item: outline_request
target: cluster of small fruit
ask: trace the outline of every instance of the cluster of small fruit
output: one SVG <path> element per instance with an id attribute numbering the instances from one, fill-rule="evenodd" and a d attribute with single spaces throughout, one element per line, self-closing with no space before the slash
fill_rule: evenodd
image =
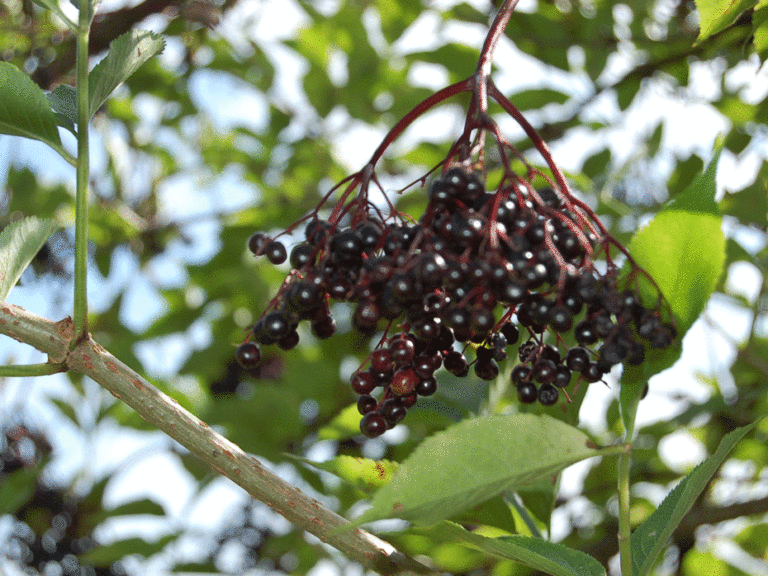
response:
<path id="1" fill-rule="evenodd" d="M 261 345 L 276 344 L 286 351 L 299 343 L 299 321 L 308 320 L 315 337 L 328 338 L 337 330 L 328 305 L 330 299 L 354 303 L 353 324 L 358 331 L 371 336 L 386 322 L 385 336 L 369 357 L 371 366 L 352 375 L 351 388 L 360 395 L 361 431 L 369 437 L 376 437 L 402 420 L 419 395 L 432 395 L 436 389 L 435 371 L 442 366 L 457 376 L 467 375 L 472 365 L 478 378 L 490 381 L 499 375 L 498 362 L 507 358 L 507 347 L 519 342 L 521 326 L 530 335 L 517 351 L 521 363 L 511 373 L 520 401 L 554 405 L 575 372 L 583 382 L 596 382 L 617 363 L 640 364 L 646 347 L 665 347 L 674 339 L 674 328 L 662 321 L 658 310 L 646 310 L 633 290 L 621 287 L 617 272 L 612 266 L 606 274 L 598 274 L 593 263 L 597 251 L 607 246 L 592 233 L 584 212 L 567 202 L 552 188 L 535 189 L 526 183 L 508 184 L 489 194 L 479 174 L 456 166 L 431 183 L 428 206 L 417 224 L 410 225 L 394 216 L 383 219 L 375 208 L 358 200 L 350 204 L 349 224 L 313 218 L 305 228 L 305 241 L 293 247 L 289 259 L 293 269 L 267 311 L 252 328 L 253 341 L 240 345 L 236 356 L 245 368 L 255 368 L 261 356 Z M 249 241 L 249 250 L 279 265 L 289 257 L 283 243 L 257 232 Z M 573 329 L 578 344 L 563 353 L 544 339 L 551 330 L 559 347 L 566 348 L 561 336 Z M 393 322 L 398 321 L 401 332 L 388 337 Z M 384 389 L 378 400 L 370 394 L 379 386 Z M 476 346 L 473 362 L 464 354 Z M 496 308 L 504 310 L 498 320 Z"/>

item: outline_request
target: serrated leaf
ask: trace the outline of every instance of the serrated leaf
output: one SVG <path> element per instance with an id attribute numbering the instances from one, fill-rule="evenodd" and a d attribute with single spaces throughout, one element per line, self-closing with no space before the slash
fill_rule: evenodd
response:
<path id="1" fill-rule="evenodd" d="M 57 223 L 53 220 L 34 217 L 28 217 L 10 224 L 0 232 L 0 301 L 5 300 L 8 294 L 18 281 L 24 271 L 37 253 L 57 228 Z"/>
<path id="2" fill-rule="evenodd" d="M 680 356 L 682 348 L 679 342 L 704 309 L 721 276 L 726 259 L 726 241 L 721 228 L 721 219 L 715 198 L 717 166 L 722 145 L 720 145 L 704 171 L 694 178 L 693 182 L 661 211 L 649 224 L 634 235 L 629 245 L 629 250 L 638 265 L 652 277 L 661 291 L 674 317 L 678 335 L 675 343 L 667 349 L 646 351 L 646 360 L 639 366 L 626 366 L 622 377 L 620 399 L 625 429 L 631 429 L 637 397 L 650 377 L 672 366 Z M 656 289 L 644 275 L 637 275 L 642 300 L 648 305 L 656 302 L 658 294 Z"/>
<path id="3" fill-rule="evenodd" d="M 60 147 L 61 143 L 55 116 L 43 91 L 25 74 L 12 64 L 5 62 L 0 62 L 0 133 L 40 140 L 54 147 Z"/>
<path id="4" fill-rule="evenodd" d="M 758 3 L 757 0 L 695 0 L 696 7 L 699 12 L 700 20 L 700 32 L 696 42 L 698 43 L 723 30 L 736 21 L 741 13 L 753 7 Z"/>
<path id="5" fill-rule="evenodd" d="M 432 524 L 454 516 L 514 487 L 533 483 L 542 477 L 549 476 L 578 461 L 594 456 L 619 453 L 620 447 L 598 448 L 580 430 L 548 416 L 527 414 L 516 414 L 511 416 L 493 415 L 464 421 L 426 439 L 399 468 L 391 482 L 382 487 L 373 498 L 372 507 L 356 520 L 355 525 L 383 518 L 397 517 L 423 524 Z"/>
<path id="6" fill-rule="evenodd" d="M 115 88 L 129 77 L 143 64 L 163 50 L 165 42 L 160 36 L 150 31 L 132 30 L 122 35 L 111 42 L 107 56 L 93 68 L 89 76 L 89 90 L 90 94 L 89 117 L 92 117 L 106 100 Z"/>
<path id="7" fill-rule="evenodd" d="M 76 124 L 77 126 L 77 95 L 75 87 L 63 84 L 47 94 L 47 98 L 56 116 L 57 121 L 60 126 L 70 131 L 73 135 L 77 135 Z"/>
<path id="8" fill-rule="evenodd" d="M 645 576 L 650 573 L 656 559 L 666 544 L 668 539 L 709 482 L 729 453 L 744 436 L 761 421 L 757 420 L 750 425 L 736 429 L 724 437 L 714 454 L 698 466 L 680 482 L 676 488 L 669 494 L 654 513 L 634 531 L 631 537 L 632 572 L 633 576 Z"/>
<path id="9" fill-rule="evenodd" d="M 506 559 L 510 559 L 555 576 L 605 576 L 605 569 L 598 561 L 586 554 L 563 545 L 551 542 L 538 538 L 516 535 L 491 538 L 470 532 L 455 524 L 447 522 L 443 522 L 423 532 L 433 538 L 463 544 L 475 549 Z"/>

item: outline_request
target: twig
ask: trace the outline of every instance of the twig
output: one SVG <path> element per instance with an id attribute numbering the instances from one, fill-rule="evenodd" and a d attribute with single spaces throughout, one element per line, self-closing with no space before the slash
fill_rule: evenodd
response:
<path id="1" fill-rule="evenodd" d="M 258 460 L 216 432 L 207 424 L 196 417 L 112 355 L 88 336 L 68 350 L 75 333 L 72 320 L 68 318 L 56 323 L 28 312 L 20 307 L 2 302 L 0 306 L 0 333 L 30 344 L 47 355 L 52 363 L 63 363 L 70 369 L 87 375 L 135 410 L 140 416 L 178 442 L 221 474 L 229 478 L 253 496 L 297 526 L 336 548 L 349 558 L 378 573 L 404 575 L 433 574 L 437 572 L 401 554 L 386 542 L 360 529 L 338 531 L 349 522 L 264 468 Z"/>

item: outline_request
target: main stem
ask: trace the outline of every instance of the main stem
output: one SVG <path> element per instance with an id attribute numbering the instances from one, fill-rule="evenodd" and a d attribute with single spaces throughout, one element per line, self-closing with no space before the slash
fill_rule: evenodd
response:
<path id="1" fill-rule="evenodd" d="M 618 492 L 619 514 L 619 532 L 618 537 L 621 572 L 622 576 L 632 576 L 631 539 L 630 506 L 631 508 L 630 489 L 631 450 L 634 431 L 636 414 L 639 402 L 639 396 L 636 396 L 628 407 L 628 412 L 623 419 L 625 424 L 625 441 L 626 451 L 618 457 Z"/>
<path id="2" fill-rule="evenodd" d="M 86 284 L 87 268 L 89 155 L 88 129 L 90 100 L 88 74 L 88 52 L 90 21 L 90 13 L 89 2 L 81 0 L 78 28 L 76 38 L 77 109 L 78 119 L 77 144 L 76 189 L 75 256 L 74 309 L 73 316 L 75 335 L 73 344 L 87 335 L 87 288 Z"/>

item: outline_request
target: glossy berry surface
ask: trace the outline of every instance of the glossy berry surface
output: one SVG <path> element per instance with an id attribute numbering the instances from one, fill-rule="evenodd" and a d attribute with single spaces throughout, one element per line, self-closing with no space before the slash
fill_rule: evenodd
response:
<path id="1" fill-rule="evenodd" d="M 244 364 L 255 368 L 261 355 L 259 346 L 276 345 L 287 350 L 299 344 L 300 323 L 307 322 L 316 339 L 331 339 L 338 329 L 334 316 L 341 303 L 350 309 L 349 320 L 338 326 L 351 326 L 355 342 L 371 352 L 349 381 L 358 398 L 362 433 L 374 438 L 401 421 L 421 397 L 435 395 L 444 370 L 457 377 L 491 381 L 500 376 L 499 362 L 508 362 L 519 402 L 553 406 L 570 383 L 598 383 L 618 362 L 636 366 L 644 361 L 646 349 L 668 347 L 677 335 L 661 298 L 655 308 L 645 308 L 636 292 L 636 276 L 620 277 L 610 256 L 611 248 L 622 248 L 605 231 L 590 208 L 576 204 L 569 190 L 539 174 L 536 185 L 507 167 L 497 190 L 486 190 L 482 161 L 473 164 L 466 150 L 457 148 L 427 187 L 427 208 L 416 220 L 399 212 L 393 203 L 388 213 L 367 199 L 367 193 L 352 194 L 354 187 L 362 184 L 363 172 L 352 176 L 334 207 L 329 194 L 305 219 L 304 239 L 290 251 L 291 271 L 253 328 L 253 342 Z M 257 231 L 247 242 L 250 251 L 280 265 L 287 259 L 285 245 Z M 329 209 L 327 219 L 319 217 L 322 205 Z M 289 227 L 288 232 L 299 231 L 300 220 Z M 380 386 L 378 401 L 370 394 Z"/>
<path id="2" fill-rule="evenodd" d="M 258 344 L 251 342 L 246 342 L 237 347 L 236 358 L 239 364 L 244 368 L 248 370 L 254 369 L 259 363 L 261 359 L 261 349 Z"/>

